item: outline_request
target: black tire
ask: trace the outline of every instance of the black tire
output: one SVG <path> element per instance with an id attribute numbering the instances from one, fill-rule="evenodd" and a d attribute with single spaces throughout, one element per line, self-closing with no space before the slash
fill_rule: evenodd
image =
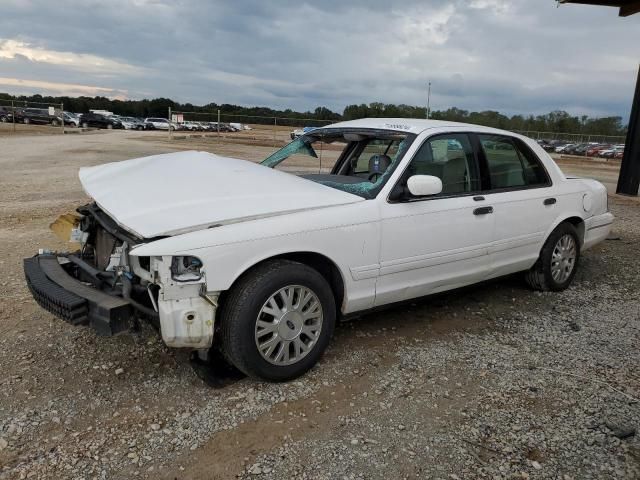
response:
<path id="1" fill-rule="evenodd" d="M 291 380 L 301 376 L 316 364 L 326 348 L 333 334 L 336 318 L 336 309 L 334 296 L 330 286 L 321 274 L 305 264 L 287 260 L 274 260 L 263 263 L 243 276 L 234 286 L 224 300 L 221 308 L 219 336 L 220 342 L 218 346 L 228 361 L 245 374 L 252 377 L 275 382 Z M 259 314 L 266 301 L 280 289 L 292 285 L 299 285 L 312 290 L 321 304 L 323 317 L 319 337 L 310 351 L 297 362 L 289 365 L 276 365 L 267 361 L 258 350 L 255 339 L 255 329 Z"/>
<path id="2" fill-rule="evenodd" d="M 532 289 L 542 291 L 561 291 L 566 289 L 571 283 L 574 277 L 578 267 L 580 256 L 580 243 L 578 235 L 574 226 L 568 222 L 564 222 L 559 225 L 549 236 L 542 249 L 538 260 L 534 266 L 525 274 L 525 280 Z M 575 243 L 575 259 L 571 273 L 565 280 L 560 282 L 553 278 L 552 271 L 552 258 L 555 247 L 561 238 L 569 234 L 573 239 Z"/>

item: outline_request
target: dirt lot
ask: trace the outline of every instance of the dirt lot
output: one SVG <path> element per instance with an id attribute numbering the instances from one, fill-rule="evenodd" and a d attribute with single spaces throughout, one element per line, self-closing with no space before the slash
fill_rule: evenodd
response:
<path id="1" fill-rule="evenodd" d="M 93 134 L 21 137 L 7 136 L 0 138 L 0 349 L 0 479 L 125 478 L 181 479 L 282 478 L 413 478 L 458 479 L 477 478 L 640 479 L 640 285 L 638 275 L 640 252 L 640 203 L 612 197 L 609 204 L 617 219 L 611 239 L 584 255 L 573 286 L 563 293 L 533 293 L 515 276 L 362 317 L 339 326 L 332 345 L 320 364 L 298 382 L 269 384 L 243 379 L 219 389 L 209 387 L 195 375 L 186 353 L 165 348 L 156 333 L 149 328 L 136 335 L 100 339 L 87 329 L 71 327 L 40 309 L 30 297 L 23 280 L 21 260 L 41 247 L 65 249 L 47 229 L 51 220 L 86 200 L 77 179 L 77 167 L 183 149 L 199 149 L 251 159 L 265 158 L 274 148 L 197 138 L 168 141 L 163 133 L 102 132 Z M 612 186 L 616 167 L 574 163 L 565 168 L 572 173 L 596 176 Z"/>

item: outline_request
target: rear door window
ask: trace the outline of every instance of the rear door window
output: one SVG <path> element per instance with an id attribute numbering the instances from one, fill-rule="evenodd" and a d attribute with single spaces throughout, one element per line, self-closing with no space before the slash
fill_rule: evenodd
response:
<path id="1" fill-rule="evenodd" d="M 514 189 L 548 185 L 550 182 L 541 162 L 533 152 L 520 141 L 506 136 L 478 134 L 479 141 L 487 162 L 490 186 L 490 190 L 501 189 Z"/>

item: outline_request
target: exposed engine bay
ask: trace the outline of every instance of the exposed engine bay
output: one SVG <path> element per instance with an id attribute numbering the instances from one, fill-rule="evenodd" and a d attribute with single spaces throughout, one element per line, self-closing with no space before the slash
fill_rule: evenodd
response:
<path id="1" fill-rule="evenodd" d="M 159 326 L 157 306 L 158 298 L 158 286 L 152 282 L 149 257 L 128 256 L 130 248 L 145 241 L 131 235 L 120 227 L 93 202 L 78 208 L 77 212 L 81 215 L 78 225 L 71 230 L 70 240 L 80 243 L 80 250 L 76 253 L 67 256 L 75 277 L 82 281 L 91 283 L 94 287 L 112 295 L 121 296 L 129 301 L 138 314 L 150 320 L 155 326 Z"/>
<path id="2" fill-rule="evenodd" d="M 25 260 L 25 272 L 29 263 L 28 282 L 34 296 L 42 306 L 73 324 L 89 324 L 101 335 L 115 335 L 137 328 L 140 320 L 147 321 L 161 331 L 164 341 L 170 346 L 200 349 L 211 347 L 217 296 L 207 294 L 203 268 L 199 259 L 191 256 L 153 257 L 129 255 L 134 246 L 163 238 L 141 239 L 120 227 L 95 202 L 77 208 L 78 215 L 64 214 L 50 227 L 61 239 L 69 241 L 79 248 L 73 252 L 54 252 L 41 250 L 36 258 Z M 53 300 L 47 291 L 63 286 L 66 291 L 65 301 Z M 88 303 L 83 308 L 82 299 Z M 80 298 L 74 299 L 74 293 Z"/>

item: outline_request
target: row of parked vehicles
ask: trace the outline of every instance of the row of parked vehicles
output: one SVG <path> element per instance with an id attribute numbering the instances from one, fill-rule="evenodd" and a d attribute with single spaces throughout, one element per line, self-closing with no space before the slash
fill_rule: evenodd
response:
<path id="1" fill-rule="evenodd" d="M 623 158 L 625 144 L 598 143 L 596 142 L 578 143 L 570 143 L 565 141 L 555 140 L 548 141 L 546 140 L 539 140 L 538 142 L 545 151 L 570 155 L 574 155 L 592 157 L 619 159 Z"/>
<path id="2" fill-rule="evenodd" d="M 183 122 L 171 122 L 167 119 L 158 117 L 141 118 L 111 114 L 100 112 L 76 113 L 64 111 L 61 115 L 59 110 L 52 114 L 47 108 L 12 108 L 0 106 L 0 122 L 13 122 L 25 124 L 34 124 L 60 126 L 64 122 L 64 126 L 75 127 L 111 129 L 146 130 L 161 130 L 210 131 L 233 132 L 248 129 L 246 125 L 229 123 L 187 121 Z"/>

